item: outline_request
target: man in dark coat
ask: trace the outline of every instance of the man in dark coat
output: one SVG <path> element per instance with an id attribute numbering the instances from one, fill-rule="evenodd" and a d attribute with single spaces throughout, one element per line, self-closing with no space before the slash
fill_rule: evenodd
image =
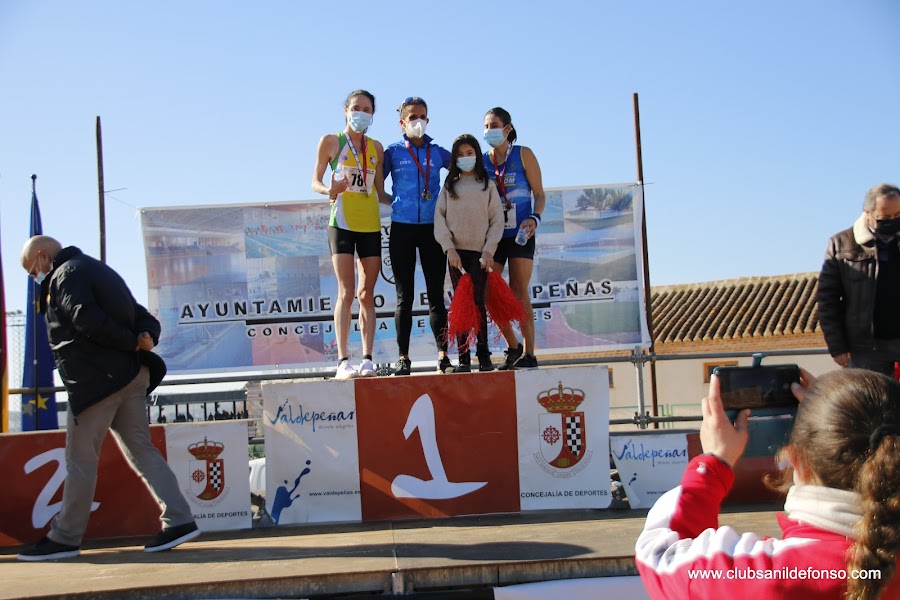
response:
<path id="1" fill-rule="evenodd" d="M 893 376 L 895 362 L 900 361 L 900 234 L 900 189 L 893 185 L 879 184 L 868 191 L 864 199 L 863 212 L 852 227 L 838 233 L 830 238 L 824 262 L 819 276 L 817 298 L 819 319 L 830 354 L 838 365 L 869 369 Z"/>
<path id="2" fill-rule="evenodd" d="M 28 240 L 21 253 L 21 265 L 41 287 L 40 301 L 46 317 L 49 340 L 56 365 L 68 395 L 66 442 L 66 477 L 60 513 L 54 517 L 48 535 L 18 554 L 19 560 L 40 561 L 78 556 L 89 518 L 96 484 L 100 448 L 108 430 L 113 431 L 133 467 L 145 480 L 161 507 L 163 528 L 153 541 L 144 548 L 148 552 L 167 550 L 198 536 L 200 532 L 170 466 L 151 442 L 145 406 L 146 395 L 159 384 L 165 373 L 165 365 L 161 358 L 150 350 L 159 342 L 160 324 L 145 308 L 136 302 L 123 279 L 112 269 L 74 247 L 63 248 L 57 240 L 48 236 L 35 236 Z"/>

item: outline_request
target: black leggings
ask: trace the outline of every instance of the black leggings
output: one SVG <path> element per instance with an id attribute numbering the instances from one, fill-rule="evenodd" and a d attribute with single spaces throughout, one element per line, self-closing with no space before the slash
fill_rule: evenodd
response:
<path id="1" fill-rule="evenodd" d="M 415 273 L 417 248 L 425 280 L 429 307 L 430 324 L 438 350 L 447 351 L 447 344 L 444 338 L 447 324 L 447 311 L 444 301 L 444 284 L 447 266 L 447 259 L 440 245 L 434 240 L 434 224 L 411 224 L 392 222 L 389 245 L 389 253 L 395 284 L 396 301 L 395 324 L 399 354 L 408 356 L 412 321 L 412 310 L 415 300 Z"/>
<path id="2" fill-rule="evenodd" d="M 486 309 L 485 304 L 485 297 L 487 273 L 479 263 L 482 253 L 477 251 L 457 250 L 464 270 L 471 276 L 474 290 L 474 300 L 480 314 L 480 330 L 477 336 L 476 355 L 481 356 L 490 354 L 488 346 Z M 457 342 L 459 354 L 468 354 L 470 350 L 465 336 L 457 336 Z M 462 272 L 450 266 L 450 275 L 453 288 L 457 289 Z"/>

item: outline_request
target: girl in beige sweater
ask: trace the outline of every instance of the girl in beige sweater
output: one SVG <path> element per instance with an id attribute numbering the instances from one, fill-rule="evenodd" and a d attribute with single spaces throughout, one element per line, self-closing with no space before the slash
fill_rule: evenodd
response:
<path id="1" fill-rule="evenodd" d="M 448 256 L 452 284 L 455 290 L 464 271 L 471 276 L 475 292 L 475 302 L 480 314 L 481 325 L 476 344 L 476 353 L 479 363 L 479 371 L 493 371 L 487 339 L 487 325 L 485 305 L 485 286 L 488 270 L 492 268 L 494 252 L 503 233 L 503 214 L 501 200 L 495 184 L 487 177 L 478 140 L 473 135 L 463 134 L 455 140 L 452 147 L 449 173 L 436 204 L 434 223 L 435 238 Z M 459 351 L 459 365 L 454 372 L 471 372 L 471 360 L 469 348 L 465 338 L 461 337 L 457 340 Z"/>

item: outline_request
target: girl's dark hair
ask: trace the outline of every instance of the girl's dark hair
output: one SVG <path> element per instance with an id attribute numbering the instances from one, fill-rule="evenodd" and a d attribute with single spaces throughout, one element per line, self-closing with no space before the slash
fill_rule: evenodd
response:
<path id="1" fill-rule="evenodd" d="M 511 116 L 509 112 L 500 107 L 495 107 L 486 112 L 485 116 L 492 115 L 498 117 L 502 122 L 504 127 L 511 124 Z M 516 129 L 512 127 L 510 132 L 507 137 L 508 142 L 511 144 L 517 139 Z"/>
<path id="2" fill-rule="evenodd" d="M 350 105 L 350 101 L 353 97 L 361 95 L 367 97 L 371 101 L 373 113 L 375 112 L 375 99 L 374 95 L 367 91 L 362 89 L 358 89 L 349 93 L 345 101 L 344 106 L 345 111 Z"/>
<path id="3" fill-rule="evenodd" d="M 459 157 L 459 149 L 461 145 L 466 144 L 470 145 L 476 152 L 476 160 L 475 164 L 474 175 L 477 181 L 483 182 L 483 189 L 487 191 L 488 185 L 488 176 L 484 164 L 479 142 L 472 134 L 464 134 L 459 136 L 454 140 L 451 151 L 451 162 L 448 174 L 445 181 L 445 186 L 452 199 L 458 199 L 455 189 L 455 184 L 461 178 L 462 173 L 457 164 L 457 160 Z"/>
<path id="4" fill-rule="evenodd" d="M 855 600 L 875 600 L 894 575 L 900 550 L 900 408 L 900 383 L 878 373 L 859 369 L 846 369 L 829 373 L 817 379 L 800 404 L 791 436 L 791 443 L 800 461 L 827 487 L 857 492 L 862 498 L 862 517 L 856 527 L 856 543 L 850 548 L 848 569 L 878 569 L 882 573 L 879 579 L 848 579 L 847 598 Z"/>

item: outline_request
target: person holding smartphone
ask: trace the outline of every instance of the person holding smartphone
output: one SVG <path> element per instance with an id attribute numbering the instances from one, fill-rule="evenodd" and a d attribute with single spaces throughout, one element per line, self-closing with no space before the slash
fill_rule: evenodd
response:
<path id="1" fill-rule="evenodd" d="M 900 479 L 897 475 L 897 457 L 900 452 L 900 383 L 881 374 L 859 369 L 831 372 L 817 379 L 802 370 L 802 383 L 793 386 L 800 402 L 789 444 L 782 449 L 779 464 L 789 465 L 782 474 L 780 488 L 787 493 L 783 514 L 778 515 L 783 539 L 774 539 L 750 532 L 741 533 L 718 523 L 719 507 L 735 481 L 734 468 L 747 447 L 749 410 L 742 411 L 733 424 L 726 415 L 721 398 L 719 377 L 711 376 L 709 395 L 702 400 L 701 444 L 704 452 L 690 461 L 679 486 L 660 497 L 649 512 L 636 546 L 636 564 L 648 594 L 654 599 L 724 598 L 739 599 L 805 598 L 870 600 L 900 598 L 900 577 L 896 576 L 900 539 Z"/>

